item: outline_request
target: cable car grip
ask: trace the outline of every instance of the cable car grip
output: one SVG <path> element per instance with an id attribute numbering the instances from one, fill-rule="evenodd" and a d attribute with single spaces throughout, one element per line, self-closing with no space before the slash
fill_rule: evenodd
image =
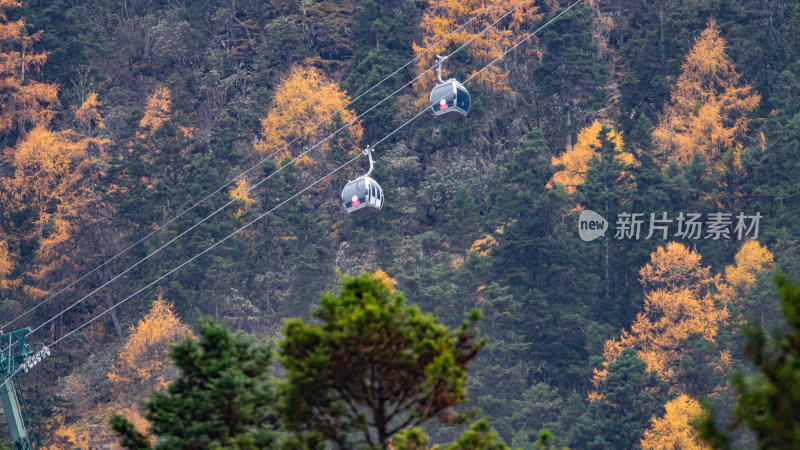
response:
<path id="1" fill-rule="evenodd" d="M 374 151 L 374 147 L 367 145 L 365 149 L 362 151 L 362 155 L 364 155 L 368 156 L 369 162 L 369 171 L 363 176 L 368 176 L 372 173 L 374 165 L 374 164 L 372 156 L 372 152 Z"/>
<path id="2" fill-rule="evenodd" d="M 436 72 L 439 83 L 444 83 L 444 79 L 443 81 L 441 74 L 442 70 L 442 66 L 443 62 L 450 56 L 445 56 L 437 55 L 438 64 L 437 65 Z"/>

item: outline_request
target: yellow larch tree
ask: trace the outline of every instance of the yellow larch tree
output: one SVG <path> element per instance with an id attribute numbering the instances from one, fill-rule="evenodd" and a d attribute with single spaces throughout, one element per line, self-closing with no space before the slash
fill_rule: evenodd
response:
<path id="1" fill-rule="evenodd" d="M 715 301 L 713 288 L 720 278 L 711 275 L 710 268 L 702 266 L 700 255 L 679 243 L 671 242 L 651 253 L 651 261 L 640 270 L 643 284 L 650 289 L 645 300 L 644 311 L 638 314 L 630 331 L 623 331 L 620 340 L 610 340 L 605 343 L 604 353 L 605 361 L 601 370 L 595 369 L 594 381 L 597 385 L 605 378 L 609 364 L 614 361 L 625 347 L 634 348 L 650 370 L 654 370 L 665 380 L 669 382 L 680 372 L 679 363 L 688 350 L 681 342 L 695 334 L 713 344 L 720 327 L 728 317 L 728 309 Z M 722 351 L 719 358 L 725 362 L 729 357 Z"/>
<path id="2" fill-rule="evenodd" d="M 0 291 L 11 289 L 19 285 L 20 281 L 18 280 L 10 280 L 9 278 L 14 268 L 14 262 L 12 256 L 9 251 L 7 241 L 0 241 Z"/>
<path id="3" fill-rule="evenodd" d="M 109 139 L 98 137 L 98 133 L 106 129 L 103 117 L 99 111 L 104 104 L 98 100 L 98 93 L 89 93 L 81 106 L 77 108 L 73 107 L 74 122 L 76 126 L 83 138 L 82 142 L 87 160 L 86 169 L 84 172 L 88 172 L 88 177 L 89 185 L 93 198 L 97 200 L 96 185 L 95 180 L 97 175 L 103 175 L 103 167 L 107 161 L 106 147 L 112 142 Z"/>
<path id="4" fill-rule="evenodd" d="M 15 148 L 6 150 L 15 175 L 8 181 L 12 195 L 12 200 L 41 212 L 53 212 L 59 204 L 77 206 L 76 202 L 85 201 L 90 190 L 87 183 L 90 170 L 97 164 L 106 160 L 105 150 L 111 141 L 101 138 L 88 138 L 71 130 L 56 132 L 44 126 L 36 126 Z M 87 157 L 89 145 L 97 148 L 98 153 L 91 158 Z"/>
<path id="5" fill-rule="evenodd" d="M 738 165 L 738 155 L 751 122 L 747 115 L 758 106 L 761 97 L 748 85 L 740 85 L 739 76 L 725 52 L 726 42 L 720 35 L 716 22 L 712 19 L 692 48 L 682 66 L 682 70 L 667 106 L 653 134 L 654 143 L 667 159 L 674 159 L 684 163 L 690 162 L 695 152 L 699 151 L 709 163 L 716 164 L 727 149 L 734 149 Z"/>
<path id="6" fill-rule="evenodd" d="M 398 282 L 393 278 L 388 275 L 383 269 L 378 269 L 371 275 L 374 279 L 390 287 L 390 292 L 395 293 L 396 291 L 395 287 Z"/>
<path id="7" fill-rule="evenodd" d="M 113 401 L 110 407 L 115 413 L 123 415 L 133 422 L 141 432 L 146 426 L 146 421 L 142 419 L 139 403 L 152 390 L 164 390 L 178 374 L 169 356 L 170 345 L 180 342 L 188 337 L 195 338 L 190 328 L 174 313 L 173 306 L 159 295 L 153 303 L 149 312 L 134 326 L 130 326 L 130 334 L 107 375 L 113 386 Z"/>
<path id="8" fill-rule="evenodd" d="M 651 261 L 640 269 L 641 281 L 647 288 L 667 290 L 671 292 L 675 292 L 686 289 L 691 289 L 695 292 L 699 293 L 701 289 L 709 289 L 713 281 L 710 268 L 702 266 L 700 254 L 677 242 L 670 242 L 665 246 L 657 248 L 651 255 Z"/>
<path id="9" fill-rule="evenodd" d="M 169 345 L 183 340 L 188 336 L 193 336 L 189 327 L 183 323 L 173 310 L 173 305 L 168 303 L 160 294 L 153 303 L 149 312 L 135 326 L 131 325 L 129 335 L 107 377 L 122 389 L 130 391 L 131 387 L 137 392 L 166 387 L 169 377 L 168 372 L 172 365 L 169 355 Z"/>
<path id="10" fill-rule="evenodd" d="M 142 409 L 140 405 L 131 403 L 130 406 L 118 407 L 113 408 L 114 413 L 125 417 L 134 427 L 140 433 L 147 435 L 147 431 L 151 423 L 144 417 Z M 116 444 L 118 440 L 118 436 L 114 433 L 110 433 L 111 442 Z M 148 436 L 150 443 L 155 447 L 157 439 L 157 436 Z"/>
<path id="11" fill-rule="evenodd" d="M 67 198 L 77 195 L 72 188 L 77 175 L 70 170 L 73 163 L 81 157 L 76 146 L 62 135 L 44 126 L 37 126 L 26 135 L 14 149 L 7 149 L 9 160 L 14 170 L 14 176 L 9 181 L 13 198 L 19 205 L 24 204 L 39 211 L 51 211 L 54 206 L 51 202 L 59 203 Z"/>
<path id="12" fill-rule="evenodd" d="M 255 149 L 262 154 L 275 154 L 276 161 L 289 157 L 295 157 L 302 153 L 306 148 L 316 144 L 338 128 L 356 118 L 356 113 L 352 110 L 344 108 L 349 101 L 348 95 L 340 89 L 336 83 L 328 79 L 316 68 L 310 67 L 294 66 L 276 90 L 272 105 L 267 117 L 261 120 L 261 139 L 255 143 Z M 312 154 L 318 155 L 330 149 L 332 144 L 338 146 L 349 152 L 357 151 L 363 132 L 360 121 L 356 121 L 345 130 L 297 161 L 298 165 L 317 163 Z M 312 130 L 314 125 L 341 110 L 332 121 L 326 121 Z M 282 150 L 288 144 L 305 132 L 308 133 L 292 145 Z"/>
<path id="13" fill-rule="evenodd" d="M 552 158 L 552 165 L 557 166 L 564 165 L 563 169 L 556 172 L 546 187 L 551 188 L 556 184 L 563 184 L 569 193 L 575 192 L 576 187 L 584 183 L 586 173 L 594 156 L 599 155 L 598 150 L 601 146 L 599 136 L 601 129 L 604 125 L 596 119 L 592 124 L 583 128 L 578 134 L 576 144 L 568 148 L 561 156 Z M 634 160 L 632 153 L 623 151 L 624 144 L 621 135 L 612 128 L 607 136 L 613 143 L 618 153 L 617 158 L 627 164 L 633 164 Z"/>
<path id="14" fill-rule="evenodd" d="M 55 436 L 69 444 L 68 448 L 76 448 L 82 450 L 88 450 L 93 436 L 89 430 L 79 424 L 64 424 L 64 417 L 56 416 L 54 421 L 57 427 L 54 431 Z M 53 445 L 44 448 L 53 449 L 58 449 L 60 446 Z"/>
<path id="15" fill-rule="evenodd" d="M 744 243 L 735 256 L 735 263 L 725 268 L 724 281 L 719 287 L 720 294 L 723 299 L 735 301 L 738 297 L 754 284 L 758 272 L 771 269 L 774 262 L 772 253 L 764 246 L 760 245 L 757 240 L 751 240 Z"/>
<path id="16" fill-rule="evenodd" d="M 173 311 L 173 306 L 159 295 L 146 315 L 137 324 L 130 327 L 130 333 L 106 376 L 110 381 L 110 388 L 100 393 L 95 392 L 98 386 L 89 384 L 85 370 L 76 370 L 65 379 L 65 394 L 74 408 L 68 418 L 56 417 L 54 434 L 73 448 L 87 449 L 109 446 L 114 449 L 119 438 L 111 431 L 108 421 L 110 412 L 122 415 L 129 419 L 141 433 L 147 430 L 147 420 L 143 417 L 142 404 L 148 394 L 154 390 L 163 390 L 178 373 L 168 356 L 170 344 L 183 341 L 187 336 L 194 337 L 189 329 Z"/>
<path id="17" fill-rule="evenodd" d="M 467 253 L 476 252 L 477 255 L 483 257 L 488 256 L 497 245 L 497 241 L 492 234 L 486 234 L 483 238 L 479 238 L 474 241 L 473 242 Z"/>
<path id="18" fill-rule="evenodd" d="M 33 212 L 34 220 L 31 227 L 18 233 L 21 237 L 36 242 L 38 247 L 30 269 L 31 278 L 36 284 L 25 286 L 26 292 L 36 299 L 46 296 L 56 288 L 69 282 L 69 277 L 63 276 L 65 271 L 75 267 L 71 262 L 75 252 L 75 245 L 68 245 L 73 227 L 79 224 L 85 226 L 97 219 L 92 214 L 86 214 L 86 204 L 95 200 L 92 188 L 100 172 L 94 167 L 105 160 L 105 149 L 111 141 L 101 138 L 88 138 L 71 130 L 55 132 L 42 124 L 32 129 L 15 147 L 6 150 L 7 158 L 13 171 L 13 177 L 1 180 L 9 195 L 10 205 L 14 208 L 26 208 Z M 96 149 L 97 154 L 89 157 L 89 146 Z"/>
<path id="19" fill-rule="evenodd" d="M 669 450 L 673 449 L 690 450 L 703 450 L 711 448 L 698 439 L 698 432 L 691 423 L 703 413 L 700 403 L 685 394 L 681 395 L 665 404 L 665 415 L 661 418 L 652 417 L 650 428 L 644 432 L 644 436 L 641 440 L 641 447 L 645 450 Z"/>
<path id="20" fill-rule="evenodd" d="M 46 62 L 47 54 L 34 52 L 33 45 L 40 38 L 41 32 L 26 34 L 24 19 L 10 21 L 7 12 L 22 5 L 16 0 L 0 0 L 0 91 L 4 100 L 0 106 L 0 133 L 5 133 L 9 147 L 2 149 L 3 161 L 6 165 L 5 177 L 0 177 L 0 199 L 4 206 L 4 213 L 26 209 L 31 218 L 13 231 L 17 241 L 26 241 L 36 250 L 30 265 L 26 260 L 32 284 L 26 284 L 25 290 L 32 298 L 39 298 L 70 281 L 62 269 L 71 267 L 70 262 L 76 252 L 75 245 L 69 245 L 69 234 L 76 224 L 95 218 L 83 208 L 92 196 L 95 180 L 100 173 L 94 167 L 103 163 L 108 140 L 76 132 L 72 130 L 54 131 L 49 126 L 55 113 L 49 106 L 57 102 L 57 85 L 38 82 L 30 76 Z M 99 114 L 92 118 L 88 117 L 94 98 L 85 106 L 74 110 L 76 123 L 91 121 L 98 122 Z M 8 241 L 9 247 L 16 248 L 23 244 Z"/>
<path id="21" fill-rule="evenodd" d="M 86 129 L 87 133 L 80 133 L 70 129 L 55 131 L 45 124 L 37 125 L 19 141 L 16 146 L 5 150 L 6 159 L 13 170 L 13 177 L 4 180 L 11 204 L 28 207 L 41 214 L 51 214 L 69 205 L 70 209 L 75 209 L 90 198 L 90 191 L 96 177 L 102 174 L 99 166 L 103 165 L 107 159 L 106 149 L 112 142 L 106 138 L 92 136 L 91 128 L 104 129 L 102 118 L 97 110 L 98 105 L 95 94 L 91 94 L 80 108 L 74 108 L 76 123 Z"/>
<path id="22" fill-rule="evenodd" d="M 426 70 L 435 64 L 436 56 L 449 54 L 474 37 L 520 3 L 519 0 L 501 0 L 494 6 L 483 0 L 432 0 L 422 20 L 423 38 L 421 45 L 413 44 L 414 56 L 420 56 L 416 63 L 419 72 Z M 474 67 L 468 73 L 472 76 L 482 67 L 501 55 L 505 50 L 520 42 L 536 24 L 540 22 L 543 16 L 536 2 L 526 2 L 514 11 L 471 42 L 468 49 L 475 57 L 477 61 Z M 506 92 L 510 91 L 506 81 L 507 75 L 499 65 L 493 65 L 475 77 L 475 81 L 485 88 L 497 91 Z M 423 74 L 413 85 L 418 92 L 430 90 L 436 81 L 436 75 L 432 70 Z M 449 37 L 446 37 L 473 17 L 477 17 L 471 24 Z M 526 57 L 540 57 L 538 52 L 530 51 Z M 423 55 L 424 50 L 432 46 L 431 50 Z M 446 71 L 442 75 L 446 80 Z"/>
<path id="23" fill-rule="evenodd" d="M 57 102 L 58 89 L 56 85 L 38 82 L 30 78 L 30 72 L 41 68 L 47 58 L 47 53 L 34 53 L 32 46 L 41 37 L 41 31 L 27 36 L 24 20 L 10 21 L 7 14 L 8 10 L 20 7 L 21 3 L 15 0 L 0 0 L 0 91 L 4 100 L 0 106 L 0 132 L 6 132 L 16 128 L 20 136 L 24 134 L 28 124 L 38 125 L 48 124 L 55 113 L 49 105 Z"/>
<path id="24" fill-rule="evenodd" d="M 43 218 L 49 218 L 42 228 L 42 234 L 38 249 L 30 267 L 29 274 L 33 283 L 25 284 L 24 289 L 27 294 L 36 299 L 43 298 L 69 283 L 74 277 L 73 273 L 77 272 L 78 266 L 74 259 L 74 253 L 71 249 L 70 240 L 72 236 L 72 224 L 55 213 L 54 215 L 44 215 Z"/>
<path id="25" fill-rule="evenodd" d="M 140 131 L 136 134 L 139 139 L 151 136 L 167 121 L 170 119 L 171 97 L 169 89 L 163 85 L 157 87 L 147 100 L 147 104 L 142 118 L 139 123 Z"/>
<path id="26" fill-rule="evenodd" d="M 744 296 L 756 282 L 756 277 L 759 272 L 772 270 L 774 263 L 773 255 L 770 251 L 755 240 L 749 240 L 744 243 L 735 256 L 735 262 L 724 269 L 724 275 L 718 287 L 720 301 L 730 305 L 732 312 L 731 322 L 735 327 L 746 322 L 742 312 L 745 308 L 749 310 L 748 314 L 755 314 L 763 320 L 765 316 L 774 313 L 774 307 L 770 308 L 768 303 L 757 302 L 748 308 L 743 303 Z"/>
<path id="27" fill-rule="evenodd" d="M 249 189 L 247 181 L 243 176 L 236 183 L 234 187 L 230 192 L 231 199 L 239 198 L 240 206 L 234 214 L 235 217 L 240 218 L 246 213 L 250 205 L 256 202 L 248 195 L 250 194 L 245 192 Z"/>
<path id="28" fill-rule="evenodd" d="M 86 134 L 93 129 L 105 129 L 104 121 L 99 111 L 103 104 L 103 103 L 98 100 L 98 93 L 90 93 L 79 108 L 74 108 L 74 115 L 76 123 L 83 127 L 87 131 Z"/>
<path id="29" fill-rule="evenodd" d="M 170 89 L 163 85 L 157 85 L 148 96 L 142 117 L 139 122 L 136 138 L 129 143 L 129 153 L 133 153 L 144 162 L 151 165 L 154 170 L 139 174 L 138 181 L 147 188 L 152 188 L 170 172 L 174 176 L 179 176 L 182 169 L 174 165 L 176 154 L 164 154 L 163 146 L 156 142 L 155 136 L 167 123 L 172 121 L 172 101 Z M 168 133 L 163 137 L 172 142 L 178 141 L 180 145 L 170 148 L 181 147 L 186 151 L 191 147 L 184 140 L 190 138 L 192 133 L 191 128 L 176 126 L 180 133 Z M 114 189 L 118 189 L 115 185 Z"/>

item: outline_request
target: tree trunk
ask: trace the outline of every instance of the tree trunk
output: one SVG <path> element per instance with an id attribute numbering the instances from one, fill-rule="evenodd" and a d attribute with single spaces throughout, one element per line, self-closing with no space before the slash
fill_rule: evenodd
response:
<path id="1" fill-rule="evenodd" d="M 124 337 L 122 329 L 115 309 L 112 309 L 110 312 L 113 324 L 116 332 L 120 339 Z M 106 307 L 110 309 L 113 305 L 108 296 L 106 294 L 105 301 Z"/>

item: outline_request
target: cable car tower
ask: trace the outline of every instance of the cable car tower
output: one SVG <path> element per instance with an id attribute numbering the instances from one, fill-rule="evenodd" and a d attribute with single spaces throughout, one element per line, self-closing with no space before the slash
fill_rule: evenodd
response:
<path id="1" fill-rule="evenodd" d="M 13 376 L 21 369 L 26 372 L 35 365 L 50 354 L 49 349 L 42 344 L 42 348 L 38 351 L 33 351 L 30 346 L 25 343 L 25 336 L 32 332 L 30 327 L 0 335 L 0 348 L 4 348 L 0 354 L 0 398 L 10 431 L 10 437 L 14 450 L 33 450 L 26 432 L 19 404 L 13 385 Z"/>

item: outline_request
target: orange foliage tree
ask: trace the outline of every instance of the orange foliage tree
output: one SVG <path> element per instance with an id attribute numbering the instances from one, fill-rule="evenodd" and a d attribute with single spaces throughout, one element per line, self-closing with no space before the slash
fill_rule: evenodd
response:
<path id="1" fill-rule="evenodd" d="M 75 206 L 86 199 L 90 192 L 86 182 L 89 170 L 99 162 L 94 160 L 87 157 L 87 148 L 92 145 L 100 149 L 99 160 L 105 160 L 105 149 L 111 141 L 100 138 L 87 138 L 71 130 L 56 132 L 44 126 L 37 126 L 26 135 L 15 148 L 7 151 L 14 175 L 8 182 L 15 201 L 43 213 L 52 213 L 64 205 Z"/>
<path id="2" fill-rule="evenodd" d="M 241 177 L 235 186 L 230 192 L 231 199 L 239 198 L 240 206 L 234 214 L 235 217 L 240 218 L 246 213 L 250 205 L 256 202 L 249 195 L 249 193 L 245 193 L 249 189 L 246 178 Z"/>
<path id="3" fill-rule="evenodd" d="M 20 282 L 17 280 L 11 280 L 9 279 L 14 267 L 14 263 L 11 255 L 8 249 L 7 241 L 0 241 L 0 291 L 10 289 L 17 286 Z"/>
<path id="4" fill-rule="evenodd" d="M 630 331 L 623 331 L 620 341 L 610 339 L 605 344 L 603 369 L 595 370 L 594 381 L 597 385 L 606 377 L 608 364 L 612 363 L 625 347 L 633 347 L 650 370 L 655 370 L 665 381 L 671 381 L 680 372 L 680 361 L 687 351 L 682 341 L 694 335 L 713 343 L 720 327 L 729 315 L 727 309 L 716 302 L 713 293 L 713 288 L 718 279 L 710 274 L 710 268 L 701 266 L 701 256 L 680 243 L 671 242 L 651 253 L 651 261 L 640 270 L 643 284 L 651 289 L 647 294 L 643 312 L 639 313 Z M 723 363 L 729 359 L 727 352 L 721 352 L 720 359 Z"/>
<path id="5" fill-rule="evenodd" d="M 55 113 L 49 106 L 57 101 L 57 85 L 38 82 L 29 76 L 46 62 L 47 54 L 33 52 L 33 45 L 41 37 L 41 32 L 26 34 L 24 19 L 9 21 L 7 11 L 22 5 L 17 0 L 0 0 L 0 89 L 3 99 L 0 109 L 0 133 L 5 133 L 9 147 L 3 148 L 4 177 L 0 177 L 0 199 L 4 207 L 0 214 L 7 215 L 15 211 L 25 210 L 30 219 L 13 225 L 14 240 L 6 240 L 7 248 L 19 249 L 25 240 L 34 250 L 32 260 L 22 262 L 29 270 L 25 290 L 30 297 L 39 298 L 70 282 L 65 270 L 76 267 L 71 261 L 79 250 L 75 242 L 70 243 L 73 229 L 95 220 L 96 214 L 88 213 L 86 206 L 92 199 L 96 199 L 95 182 L 101 172 L 108 140 L 72 130 L 54 131 L 49 126 Z M 76 124 L 86 130 L 103 128 L 96 94 L 91 94 L 80 108 L 73 108 Z M 4 288 L 14 287 L 21 282 L 10 283 L 6 278 L 3 283 Z M 3 259 L 10 264 L 8 252 Z"/>
<path id="6" fill-rule="evenodd" d="M 665 404 L 665 415 L 661 418 L 652 417 L 651 422 L 651 427 L 645 431 L 641 444 L 642 449 L 646 450 L 667 449 L 702 450 L 710 448 L 698 439 L 697 431 L 691 423 L 702 414 L 702 408 L 699 402 L 684 394 L 682 394 Z"/>
<path id="7" fill-rule="evenodd" d="M 736 301 L 739 297 L 743 293 L 755 283 L 757 273 L 766 270 L 770 270 L 773 264 L 773 254 L 764 246 L 760 245 L 758 241 L 751 240 L 744 243 L 735 256 L 735 264 L 725 268 L 724 281 L 719 288 L 721 297 L 726 300 Z"/>
<path id="8" fill-rule="evenodd" d="M 170 118 L 171 96 L 169 89 L 164 86 L 158 86 L 148 99 L 144 115 L 139 123 L 140 131 L 136 134 L 139 139 L 151 136 Z"/>
<path id="9" fill-rule="evenodd" d="M 288 157 L 294 157 L 303 152 L 307 147 L 315 144 L 344 124 L 355 119 L 356 115 L 353 110 L 343 109 L 330 121 L 312 130 L 313 126 L 347 105 L 349 98 L 333 81 L 329 80 L 318 70 L 312 67 L 295 66 L 284 79 L 276 90 L 272 106 L 266 118 L 261 120 L 263 138 L 254 145 L 257 152 L 269 154 L 279 152 L 275 155 L 276 161 Z M 348 151 L 356 151 L 364 130 L 361 123 L 357 121 L 315 150 L 316 154 L 330 149 L 331 145 L 336 145 Z M 297 142 L 293 151 L 290 147 L 280 151 L 284 147 L 307 130 L 308 134 Z M 298 160 L 298 164 L 315 164 L 315 160 L 307 155 Z"/>
<path id="10" fill-rule="evenodd" d="M 770 271 L 774 264 L 773 255 L 766 247 L 761 245 L 756 240 L 751 240 L 744 243 L 735 256 L 735 263 L 726 267 L 722 281 L 718 286 L 720 300 L 727 303 L 730 307 L 732 312 L 731 324 L 737 327 L 745 321 L 742 312 L 746 307 L 746 294 L 755 283 L 757 274 L 762 271 Z M 756 300 L 749 309 L 749 313 L 761 317 L 762 322 L 767 315 L 776 313 L 775 307 L 768 302 Z"/>
<path id="11" fill-rule="evenodd" d="M 89 93 L 86 99 L 79 108 L 73 108 L 74 112 L 75 122 L 81 126 L 86 130 L 85 134 L 89 134 L 93 128 L 101 129 L 105 129 L 105 124 L 99 110 L 103 103 L 98 100 L 98 93 Z"/>
<path id="12" fill-rule="evenodd" d="M 55 436 L 69 444 L 69 448 L 77 448 L 82 450 L 91 448 L 89 446 L 92 441 L 92 437 L 96 437 L 91 432 L 78 424 L 64 424 L 64 417 L 56 416 L 53 421 L 57 427 L 54 431 Z M 57 449 L 57 446 L 44 447 L 49 448 Z"/>
<path id="13" fill-rule="evenodd" d="M 2 183 L 7 190 L 12 207 L 27 208 L 35 213 L 33 226 L 21 233 L 22 237 L 36 241 L 38 246 L 31 270 L 32 279 L 37 282 L 35 286 L 26 286 L 26 292 L 37 299 L 48 294 L 60 284 L 68 283 L 68 279 L 62 276 L 64 267 L 71 268 L 72 247 L 66 244 L 72 234 L 71 229 L 78 224 L 85 225 L 95 220 L 91 214 L 86 214 L 86 204 L 94 200 L 93 187 L 97 177 L 102 173 L 97 167 L 105 161 L 105 149 L 111 141 L 106 139 L 86 137 L 71 130 L 56 132 L 41 124 L 34 128 L 13 148 L 6 151 L 13 174 L 11 178 L 3 179 Z M 96 149 L 96 155 L 90 155 L 89 147 Z M 51 284 L 47 289 L 44 284 Z"/>
<path id="14" fill-rule="evenodd" d="M 680 366 L 681 359 L 691 351 L 681 342 L 695 334 L 713 344 L 720 328 L 729 321 L 728 305 L 736 305 L 738 300 L 755 282 L 757 273 L 772 268 L 774 255 L 766 248 L 755 241 L 746 241 L 735 256 L 735 263 L 725 268 L 724 277 L 711 275 L 710 268 L 702 266 L 700 255 L 681 244 L 672 242 L 652 253 L 650 262 L 639 271 L 644 285 L 650 289 L 645 300 L 644 312 L 639 313 L 630 331 L 623 331 L 620 340 L 610 340 L 605 343 L 603 368 L 595 370 L 593 383 L 598 384 L 606 377 L 608 366 L 626 346 L 636 349 L 650 370 L 656 370 L 666 381 L 671 382 L 685 369 Z M 718 356 L 707 363 L 716 370 L 725 370 L 730 363 L 730 351 L 721 349 Z"/>
<path id="15" fill-rule="evenodd" d="M 130 326 L 130 334 L 115 363 L 108 374 L 108 378 L 115 384 L 125 389 L 134 388 L 139 393 L 155 388 L 164 388 L 168 381 L 168 370 L 173 366 L 169 357 L 169 344 L 180 342 L 188 336 L 193 336 L 190 330 L 173 311 L 173 305 L 166 302 L 160 294 L 152 305 L 147 315 L 134 326 Z"/>
<path id="16" fill-rule="evenodd" d="M 117 448 L 118 440 L 108 425 L 109 411 L 125 416 L 141 433 L 147 430 L 147 421 L 142 414 L 141 403 L 153 389 L 162 390 L 177 374 L 168 355 L 170 344 L 183 341 L 187 335 L 192 336 L 191 330 L 174 314 L 172 305 L 158 295 L 147 315 L 134 326 L 130 326 L 130 334 L 117 355 L 117 360 L 106 374 L 111 386 L 93 380 L 89 370 L 77 369 L 64 380 L 64 394 L 70 405 L 66 417 L 56 416 L 54 422 L 55 427 L 53 434 L 69 446 L 49 448 Z M 99 393 L 98 386 L 108 386 Z"/>
<path id="17" fill-rule="evenodd" d="M 601 146 L 599 136 L 601 129 L 604 125 L 595 120 L 592 124 L 582 129 L 578 134 L 575 145 L 567 148 L 561 156 L 552 158 L 552 165 L 557 166 L 563 165 L 564 169 L 560 170 L 554 174 L 552 179 L 547 185 L 550 189 L 556 184 L 563 184 L 568 192 L 575 192 L 576 186 L 584 184 L 586 173 L 594 156 L 599 155 L 598 150 Z M 627 164 L 633 164 L 634 159 L 631 153 L 623 152 L 623 141 L 620 134 L 612 129 L 607 136 L 613 143 L 619 153 L 616 157 Z"/>
<path id="18" fill-rule="evenodd" d="M 7 289 L 23 286 L 26 299 L 39 299 L 74 281 L 78 261 L 97 256 L 97 248 L 78 238 L 77 233 L 91 233 L 97 230 L 86 226 L 102 221 L 99 210 L 102 205 L 96 187 L 106 161 L 106 149 L 111 141 L 97 135 L 104 127 L 99 110 L 101 106 L 96 94 L 90 94 L 79 108 L 64 109 L 74 113 L 73 121 L 77 129 L 53 130 L 50 125 L 55 113 L 51 105 L 57 102 L 57 85 L 38 82 L 31 77 L 46 61 L 47 54 L 34 52 L 33 47 L 42 32 L 27 34 L 24 20 L 9 20 L 8 11 L 21 5 L 16 0 L 0 0 L 0 90 L 2 97 L 0 104 L 0 133 L 4 134 L 7 147 L 2 148 L 0 165 L 5 168 L 0 176 L 0 218 L 3 222 L 5 249 L 0 265 L 11 268 L 14 257 L 20 258 L 19 264 L 28 271 L 12 281 L 7 274 L 1 277 L 0 288 Z M 11 220 L 11 214 L 23 212 L 24 220 Z"/>
<path id="19" fill-rule="evenodd" d="M 389 287 L 391 293 L 395 293 L 396 291 L 397 280 L 391 277 L 382 269 L 377 269 L 372 275 L 373 279 L 378 281 Z"/>
<path id="20" fill-rule="evenodd" d="M 9 21 L 6 11 L 21 6 L 21 3 L 15 0 L 0 0 L 0 89 L 3 99 L 0 109 L 0 133 L 15 129 L 23 135 L 27 124 L 39 125 L 48 123 L 55 113 L 48 105 L 57 102 L 57 85 L 38 82 L 28 77 L 28 71 L 37 70 L 45 63 L 48 55 L 44 53 L 35 53 L 32 49 L 33 44 L 41 37 L 41 31 L 27 36 L 23 19 Z"/>
<path id="21" fill-rule="evenodd" d="M 482 30 L 497 20 L 520 3 L 519 0 L 502 0 L 495 6 L 486 10 L 490 3 L 483 0 L 432 0 L 422 20 L 424 37 L 421 45 L 413 44 L 414 56 L 419 56 L 425 49 L 442 40 L 444 40 L 418 59 L 416 64 L 419 72 L 426 70 L 435 63 L 436 55 L 448 54 L 475 36 Z M 535 2 L 526 2 L 470 44 L 469 49 L 478 61 L 470 76 L 482 67 L 501 55 L 505 50 L 521 41 L 534 24 L 538 24 L 543 16 Z M 476 82 L 489 89 L 497 91 L 510 91 L 506 81 L 507 75 L 499 65 L 494 65 L 475 77 Z M 426 73 L 415 82 L 414 87 L 420 92 L 430 89 L 437 76 L 431 71 Z M 445 38 L 462 24 L 480 14 L 479 18 L 450 37 Z M 535 57 L 541 56 L 536 52 Z"/>
<path id="22" fill-rule="evenodd" d="M 671 96 L 671 100 L 653 133 L 653 141 L 667 159 L 675 159 L 683 163 L 690 162 L 695 152 L 699 151 L 708 162 L 717 163 L 725 150 L 733 148 L 737 156 L 751 121 L 746 115 L 755 109 L 761 100 L 749 85 L 740 86 L 739 75 L 725 53 L 726 42 L 722 38 L 716 23 L 712 18 L 691 50 L 682 66 L 682 70 Z"/>
<path id="23" fill-rule="evenodd" d="M 163 85 L 157 85 L 148 96 L 142 117 L 139 122 L 136 138 L 129 142 L 130 147 L 128 151 L 149 165 L 151 170 L 137 174 L 138 181 L 148 188 L 153 188 L 160 180 L 165 178 L 168 174 L 173 177 L 180 177 L 185 168 L 177 164 L 178 152 L 164 152 L 164 142 L 178 143 L 178 147 L 170 145 L 166 148 L 179 147 L 187 151 L 191 148 L 186 141 L 192 137 L 193 129 L 175 124 L 177 133 L 172 133 L 169 128 L 165 128 L 165 124 L 172 121 L 172 101 L 170 89 Z M 165 129 L 166 133 L 158 132 Z"/>
<path id="24" fill-rule="evenodd" d="M 493 249 L 497 247 L 497 241 L 492 234 L 486 234 L 483 238 L 479 238 L 474 241 L 473 242 L 467 253 L 473 252 L 477 252 L 477 255 L 483 257 L 487 256 L 491 253 Z"/>

